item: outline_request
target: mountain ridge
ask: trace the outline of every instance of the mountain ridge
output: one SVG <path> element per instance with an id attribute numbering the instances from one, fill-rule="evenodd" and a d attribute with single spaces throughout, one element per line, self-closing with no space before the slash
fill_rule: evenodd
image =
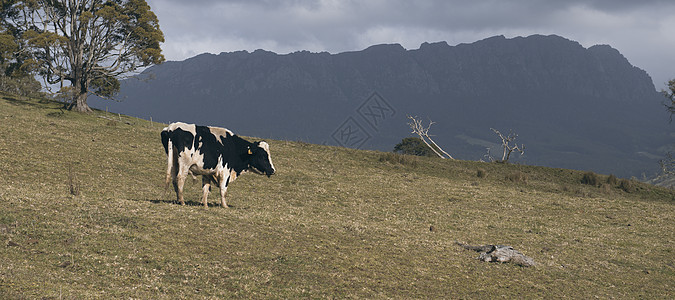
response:
<path id="1" fill-rule="evenodd" d="M 611 173 L 626 177 L 655 172 L 658 167 L 656 161 L 638 153 L 660 154 L 673 142 L 667 131 L 667 117 L 660 105 L 660 96 L 648 74 L 630 63 L 619 51 L 605 44 L 585 48 L 577 42 L 556 35 L 534 36 L 510 38 L 496 36 L 472 43 L 450 46 L 446 42 L 422 43 L 418 49 L 407 50 L 399 44 L 374 45 L 362 50 L 338 53 L 300 51 L 286 54 L 278 54 L 265 50 L 226 52 L 198 55 L 180 62 L 169 62 L 146 69 L 139 77 L 153 78 L 147 81 L 127 80 L 122 83 L 121 95 L 128 100 L 119 103 L 95 102 L 94 107 L 108 106 L 114 111 L 166 122 L 179 120 L 227 127 L 255 136 L 388 151 L 411 131 L 406 126 L 406 115 L 416 115 L 435 122 L 432 132 L 443 147 L 457 158 L 479 160 L 485 153 L 485 148 L 467 142 L 457 136 L 499 142 L 489 129 L 514 130 L 529 150 L 520 162 L 524 163 Z M 389 108 L 388 114 L 382 113 L 377 120 L 363 111 L 378 103 Z M 341 129 L 359 133 L 356 138 L 341 140 Z"/>

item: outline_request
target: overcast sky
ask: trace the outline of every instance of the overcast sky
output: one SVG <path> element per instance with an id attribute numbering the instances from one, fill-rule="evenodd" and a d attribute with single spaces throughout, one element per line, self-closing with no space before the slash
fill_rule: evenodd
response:
<path id="1" fill-rule="evenodd" d="M 664 89 L 666 80 L 675 78 L 675 1 L 671 0 L 421 0 L 206 0 L 147 0 L 159 21 L 166 40 L 162 47 L 167 60 L 182 60 L 205 52 L 217 54 L 223 52 L 263 49 L 282 54 L 303 50 L 335 53 L 365 49 L 370 45 L 386 43 L 398 43 L 407 49 L 416 49 L 424 42 L 446 41 L 451 45 L 470 43 L 496 35 L 503 35 L 508 38 L 536 34 L 555 34 L 579 42 L 585 47 L 606 43 L 617 49 L 634 65 L 645 70 L 651 75 L 657 90 Z"/>

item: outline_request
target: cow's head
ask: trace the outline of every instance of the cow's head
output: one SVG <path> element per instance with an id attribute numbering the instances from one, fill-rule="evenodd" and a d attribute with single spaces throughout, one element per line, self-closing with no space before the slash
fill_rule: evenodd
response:
<path id="1" fill-rule="evenodd" d="M 256 142 L 250 145 L 248 150 L 249 160 L 250 169 L 254 172 L 261 175 L 266 175 L 269 177 L 275 173 L 275 169 L 272 162 L 270 153 L 269 146 L 265 141 L 259 141 L 261 142 Z"/>

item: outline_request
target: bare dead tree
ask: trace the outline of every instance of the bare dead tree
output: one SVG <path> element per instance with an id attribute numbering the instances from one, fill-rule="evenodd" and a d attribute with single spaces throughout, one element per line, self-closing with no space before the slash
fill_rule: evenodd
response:
<path id="1" fill-rule="evenodd" d="M 417 134 L 424 143 L 437 155 L 441 158 L 446 159 L 446 158 L 455 159 L 435 143 L 429 134 L 429 130 L 431 126 L 435 123 L 430 120 L 429 125 L 425 127 L 422 123 L 421 119 L 411 116 L 407 116 L 410 121 L 408 124 L 412 129 L 412 133 Z"/>
<path id="2" fill-rule="evenodd" d="M 487 160 L 486 161 L 490 162 L 494 162 L 494 158 L 491 156 L 490 152 L 491 148 L 489 147 L 486 148 L 486 153 L 483 157 Z M 482 158 L 481 161 L 483 161 Z"/>
<path id="3" fill-rule="evenodd" d="M 515 151 L 519 152 L 521 156 L 524 154 L 524 144 L 518 145 L 515 141 L 518 135 L 510 131 L 508 135 L 504 136 L 501 132 L 493 128 L 489 128 L 498 135 L 502 141 L 503 153 L 502 158 L 500 162 L 507 163 L 509 159 L 512 152 Z M 513 145 L 510 144 L 513 143 Z"/>

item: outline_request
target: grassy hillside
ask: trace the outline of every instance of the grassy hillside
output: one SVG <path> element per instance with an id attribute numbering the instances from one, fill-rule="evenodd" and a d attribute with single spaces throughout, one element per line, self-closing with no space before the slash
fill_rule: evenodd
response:
<path id="1" fill-rule="evenodd" d="M 164 125 L 102 112 L 86 115 L 61 111 L 58 104 L 0 94 L 0 298 L 280 298 L 424 298 L 535 297 L 669 298 L 675 295 L 675 235 L 675 194 L 670 190 L 633 182 L 606 184 L 607 176 L 598 176 L 599 186 L 581 184 L 583 172 L 537 167 L 394 156 L 379 152 L 354 150 L 286 141 L 269 141 L 277 173 L 272 179 L 247 173 L 231 185 L 228 196 L 229 210 L 217 207 L 217 192 L 211 194 L 210 209 L 199 206 L 200 180 L 188 180 L 186 196 L 189 206 L 176 205 L 173 192 L 164 189 L 165 157 L 158 133 Z M 529 268 L 508 264 L 487 263 L 477 260 L 478 253 L 459 248 L 454 242 L 510 245 L 534 259 L 539 265 Z"/>

